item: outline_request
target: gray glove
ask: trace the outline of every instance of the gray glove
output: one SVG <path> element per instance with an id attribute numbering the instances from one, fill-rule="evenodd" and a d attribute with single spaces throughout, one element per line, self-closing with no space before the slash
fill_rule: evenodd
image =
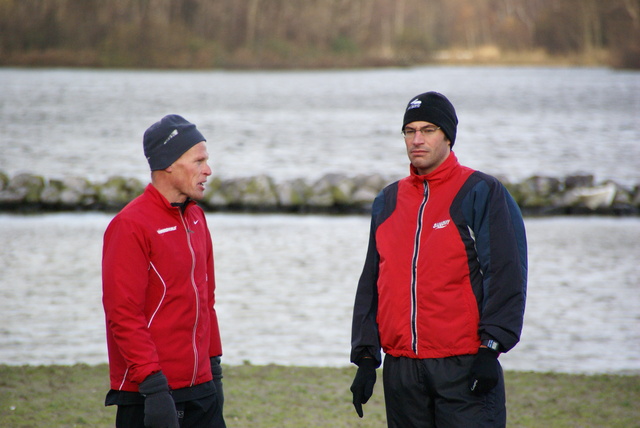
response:
<path id="1" fill-rule="evenodd" d="M 144 423 L 145 427 L 154 428 L 179 428 L 179 425 L 175 403 L 169 392 L 169 388 L 167 379 L 161 371 L 150 375 L 139 385 L 139 392 L 145 397 L 144 412 Z"/>

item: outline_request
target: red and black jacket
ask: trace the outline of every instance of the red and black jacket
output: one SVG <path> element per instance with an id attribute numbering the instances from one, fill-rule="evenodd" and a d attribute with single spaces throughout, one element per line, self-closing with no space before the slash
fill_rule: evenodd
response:
<path id="1" fill-rule="evenodd" d="M 222 355 L 222 351 L 217 318 L 215 310 L 215 283 L 212 241 L 203 210 L 192 201 L 184 208 L 171 205 L 152 185 L 148 185 L 143 194 L 131 202 L 112 220 L 105 233 L 102 264 L 103 292 L 103 304 L 105 308 L 111 389 L 119 391 L 138 391 L 138 386 L 148 375 L 161 370 L 165 374 L 172 389 L 188 388 L 211 380 L 210 357 Z"/>
<path id="2" fill-rule="evenodd" d="M 433 173 L 420 176 L 412 166 L 411 175 L 388 186 L 377 196 L 373 204 L 369 245 L 363 271 L 358 284 L 353 314 L 351 362 L 357 363 L 364 356 L 372 356 L 380 363 L 380 348 L 389 355 L 413 358 L 438 358 L 476 353 L 483 339 L 495 339 L 501 344 L 505 353 L 519 341 L 525 308 L 527 277 L 527 251 L 524 225 L 519 208 L 504 186 L 496 178 L 460 165 L 453 152 Z"/>

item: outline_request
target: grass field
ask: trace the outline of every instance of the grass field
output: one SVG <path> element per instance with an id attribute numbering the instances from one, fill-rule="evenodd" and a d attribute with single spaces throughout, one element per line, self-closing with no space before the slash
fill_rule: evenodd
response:
<path id="1" fill-rule="evenodd" d="M 285 428 L 332 427 L 385 427 L 383 397 L 380 376 L 373 397 L 364 407 L 365 417 L 359 420 L 352 406 L 349 389 L 356 367 L 336 368 L 319 368 L 276 366 L 247 366 L 224 366 L 225 384 L 225 417 L 229 427 Z M 506 372 L 508 419 L 508 427 L 558 427 L 587 428 L 591 427 L 626 428 L 640 427 L 640 376 L 595 375 L 594 376 L 523 372 Z M 107 365 L 43 366 L 16 366 L 0 365 L 0 428 L 69 427 L 114 427 L 115 408 L 102 405 L 108 387 Z"/>

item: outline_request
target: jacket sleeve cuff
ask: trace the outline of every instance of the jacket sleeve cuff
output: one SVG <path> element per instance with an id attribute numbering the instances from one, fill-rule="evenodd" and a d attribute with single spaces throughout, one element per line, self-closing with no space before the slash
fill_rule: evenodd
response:
<path id="1" fill-rule="evenodd" d="M 358 355 L 356 359 L 353 360 L 353 363 L 359 367 L 361 366 L 363 361 L 367 361 L 368 364 L 370 360 L 371 361 L 373 362 L 375 366 L 374 368 L 378 368 L 381 364 L 381 361 L 379 353 L 377 359 L 375 356 L 371 355 L 371 353 L 366 350 L 364 350 Z"/>

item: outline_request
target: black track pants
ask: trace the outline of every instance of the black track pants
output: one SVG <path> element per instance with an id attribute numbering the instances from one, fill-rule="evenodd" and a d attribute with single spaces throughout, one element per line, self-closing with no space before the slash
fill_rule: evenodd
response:
<path id="1" fill-rule="evenodd" d="M 180 428 L 226 428 L 217 394 L 214 394 L 203 398 L 180 403 L 176 403 L 176 410 L 178 413 Z M 144 428 L 144 405 L 119 405 L 116 416 L 116 428 Z"/>
<path id="2" fill-rule="evenodd" d="M 486 395 L 476 396 L 469 390 L 468 381 L 470 369 L 474 356 L 468 355 L 436 359 L 416 359 L 386 355 L 383 368 L 383 380 L 388 427 L 395 428 L 496 428 L 506 427 L 506 415 L 504 381 L 501 370 L 499 384 Z"/>

